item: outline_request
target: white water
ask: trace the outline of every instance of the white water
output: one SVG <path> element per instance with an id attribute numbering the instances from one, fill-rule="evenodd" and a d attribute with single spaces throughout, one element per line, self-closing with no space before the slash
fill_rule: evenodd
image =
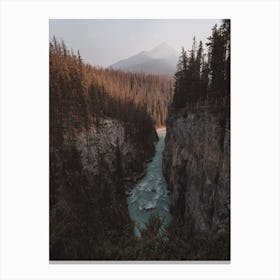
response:
<path id="1" fill-rule="evenodd" d="M 170 201 L 169 192 L 167 189 L 167 184 L 163 175 L 162 170 L 162 154 L 164 147 L 164 140 L 166 133 L 166 129 L 158 129 L 157 131 L 159 138 L 159 140 L 156 145 L 156 150 L 155 155 L 152 161 L 148 164 L 145 177 L 138 181 L 134 188 L 132 190 L 128 199 L 128 208 L 130 217 L 135 223 L 135 227 L 134 231 L 136 236 L 140 236 L 140 232 L 139 229 L 145 228 L 145 225 L 148 221 L 151 214 L 158 214 L 163 222 L 163 224 L 167 224 L 172 218 L 169 209 Z"/>

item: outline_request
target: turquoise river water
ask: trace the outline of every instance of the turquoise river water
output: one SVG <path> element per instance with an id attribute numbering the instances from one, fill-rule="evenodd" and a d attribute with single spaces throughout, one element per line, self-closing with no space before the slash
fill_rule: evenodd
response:
<path id="1" fill-rule="evenodd" d="M 147 167 L 146 174 L 143 178 L 138 181 L 130 193 L 128 199 L 128 208 L 130 217 L 135 223 L 135 227 L 134 231 L 136 236 L 141 236 L 139 229 L 145 228 L 145 226 L 148 221 L 151 214 L 156 214 L 160 217 L 163 222 L 163 225 L 169 222 L 172 218 L 172 217 L 169 211 L 170 201 L 169 191 L 167 189 L 167 184 L 162 172 L 162 155 L 164 147 L 164 141 L 166 133 L 166 129 L 158 129 L 157 131 L 159 138 L 159 140 L 156 145 L 156 151 L 153 160 L 149 163 Z"/>

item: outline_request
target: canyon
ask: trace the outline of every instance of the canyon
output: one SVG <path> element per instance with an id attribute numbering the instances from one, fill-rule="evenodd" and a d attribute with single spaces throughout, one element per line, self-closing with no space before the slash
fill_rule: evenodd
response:
<path id="1" fill-rule="evenodd" d="M 190 236 L 194 236 L 200 234 L 204 234 L 210 240 L 214 242 L 224 241 L 229 243 L 230 221 L 230 130 L 229 111 L 227 106 L 205 106 L 191 107 L 189 106 L 183 109 L 177 109 L 171 108 L 167 122 L 167 134 L 165 142 L 165 147 L 163 155 L 163 171 L 171 191 L 171 211 L 174 217 L 187 226 Z M 229 258 L 229 244 L 224 249 L 219 252 L 226 252 L 221 258 Z"/>

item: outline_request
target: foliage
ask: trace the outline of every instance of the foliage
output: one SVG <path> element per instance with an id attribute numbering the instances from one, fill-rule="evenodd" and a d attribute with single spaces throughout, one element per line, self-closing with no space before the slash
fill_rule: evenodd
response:
<path id="1" fill-rule="evenodd" d="M 121 184 L 123 173 L 122 165 L 123 159 L 118 142 L 114 156 L 115 160 L 111 164 L 115 167 L 114 172 L 110 170 L 109 164 L 102 159 L 102 154 L 97 154 L 95 159 L 99 169 L 96 174 L 89 173 L 83 166 L 81 152 L 76 145 L 79 133 L 88 134 L 92 127 L 98 131 L 104 118 L 117 119 L 124 124 L 127 133 L 135 142 L 152 152 L 154 147 L 150 140 L 156 126 L 164 125 L 168 106 L 171 102 L 173 81 L 164 77 L 134 73 L 126 73 L 119 71 L 94 67 L 83 62 L 79 53 L 75 54 L 67 49 L 64 43 L 58 43 L 55 39 L 50 45 L 50 211 L 50 258 L 58 260 L 178 260 L 229 259 L 229 232 L 223 232 L 217 237 L 207 233 L 193 234 L 191 223 L 187 225 L 180 220 L 175 218 L 167 227 L 163 227 L 160 218 L 152 215 L 146 227 L 141 233 L 142 237 L 138 238 L 133 235 L 133 224 L 130 222 L 126 206 L 126 198 Z M 220 28 L 214 27 L 208 45 L 208 53 L 204 53 L 202 41 L 197 48 L 195 38 L 189 55 L 183 48 L 178 65 L 178 70 L 175 75 L 174 92 L 172 107 L 177 109 L 196 104 L 209 104 L 214 101 L 220 104 L 229 104 L 230 70 L 230 23 L 226 19 Z"/>
<path id="2" fill-rule="evenodd" d="M 208 47 L 208 52 L 204 52 L 203 45 L 200 40 L 198 48 L 194 36 L 193 45 L 189 55 L 187 53 L 183 47 L 175 76 L 174 91 L 174 96 L 172 106 L 175 108 L 183 108 L 190 105 L 194 107 L 194 104 L 204 104 L 208 105 L 212 103 L 229 105 L 230 83 L 230 20 L 223 20 L 223 23 L 218 29 L 216 24 L 212 30 L 212 36 L 208 38 L 209 42 L 206 44 Z"/>
<path id="3" fill-rule="evenodd" d="M 118 250 L 111 244 L 124 243 L 123 239 L 128 231 L 133 237 L 133 228 L 129 219 L 126 203 L 125 189 L 122 184 L 123 174 L 122 166 L 124 161 L 119 145 L 112 148 L 111 163 L 104 161 L 102 153 L 98 147 L 90 147 L 93 130 L 95 137 L 99 130 L 104 129 L 104 120 L 114 119 L 121 123 L 125 130 L 125 136 L 141 150 L 136 152 L 134 160 L 131 164 L 130 168 L 133 172 L 142 171 L 143 163 L 154 151 L 155 130 L 153 124 L 163 125 L 167 108 L 167 104 L 171 99 L 172 83 L 170 79 L 149 75 L 130 73 L 93 67 L 83 62 L 79 52 L 75 54 L 67 49 L 64 43 L 59 43 L 54 39 L 50 46 L 49 52 L 50 74 L 49 78 L 50 94 L 50 255 L 51 259 L 94 259 L 119 258 Z M 94 172 L 84 166 L 86 161 L 90 164 L 97 162 L 97 167 Z M 82 151 L 78 144 L 82 136 L 86 141 L 86 146 Z M 95 149 L 94 159 L 90 161 L 90 152 L 91 148 Z"/>

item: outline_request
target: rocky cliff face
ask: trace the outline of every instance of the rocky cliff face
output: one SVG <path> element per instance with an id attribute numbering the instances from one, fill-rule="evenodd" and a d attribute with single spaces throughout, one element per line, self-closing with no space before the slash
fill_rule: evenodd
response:
<path id="1" fill-rule="evenodd" d="M 51 147 L 51 195 L 50 224 L 50 259 L 54 260 L 65 259 L 119 259 L 118 250 L 119 245 L 127 235 L 133 235 L 133 226 L 130 221 L 127 206 L 125 191 L 133 182 L 145 172 L 145 163 L 152 158 L 154 151 L 154 143 L 157 139 L 156 132 L 140 144 L 137 135 L 137 129 L 132 133 L 131 128 L 127 129 L 126 124 L 114 119 L 104 118 L 99 120 L 98 127 L 94 125 L 87 129 L 81 127 L 75 130 L 72 137 L 67 133 L 63 134 L 63 146 L 56 150 Z"/>
<path id="2" fill-rule="evenodd" d="M 163 158 L 163 168 L 165 176 L 172 193 L 172 209 L 173 215 L 184 223 L 192 226 L 192 232 L 205 232 L 215 236 L 229 232 L 230 216 L 230 131 L 229 112 L 224 108 L 206 108 L 201 107 L 195 109 L 187 108 L 175 110 L 171 108 L 167 122 L 167 128 L 166 143 Z"/>
<path id="3" fill-rule="evenodd" d="M 82 165 L 86 171 L 93 176 L 100 174 L 104 174 L 109 171 L 118 176 L 122 180 L 122 184 L 127 187 L 136 182 L 145 172 L 146 163 L 151 159 L 154 153 L 154 142 L 157 141 L 157 136 L 156 131 L 150 135 L 149 139 L 145 139 L 145 141 L 139 142 L 139 138 L 135 135 L 131 133 L 131 129 L 127 129 L 126 124 L 117 120 L 116 119 L 105 119 L 101 119 L 98 128 L 95 126 L 91 127 L 86 133 L 81 133 L 76 144 L 81 154 Z M 99 167 L 103 165 L 103 169 Z"/>

